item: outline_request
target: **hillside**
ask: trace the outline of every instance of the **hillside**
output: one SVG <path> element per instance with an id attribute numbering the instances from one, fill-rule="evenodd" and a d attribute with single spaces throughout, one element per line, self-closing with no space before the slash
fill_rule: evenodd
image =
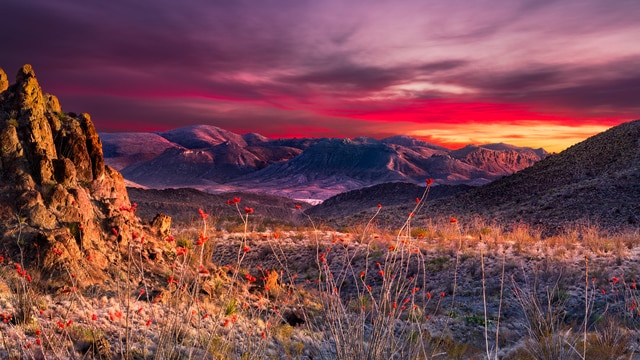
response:
<path id="1" fill-rule="evenodd" d="M 487 220 L 510 224 L 521 222 L 556 230 L 579 224 L 589 224 L 612 229 L 628 227 L 637 228 L 640 222 L 640 119 L 619 125 L 585 140 L 556 155 L 552 155 L 530 167 L 487 184 L 449 198 L 428 202 L 418 220 L 438 214 L 442 217 L 457 216 L 468 219 L 474 216 L 479 216 Z M 411 208 L 409 204 L 397 206 L 395 212 L 403 215 Z M 338 202 L 335 206 L 350 207 L 354 202 L 350 196 L 343 202 Z M 376 197 L 380 194 L 372 191 L 360 193 L 361 197 Z M 398 223 L 403 220 L 400 214 L 394 221 Z"/>
<path id="2" fill-rule="evenodd" d="M 159 213 L 171 216 L 174 222 L 189 224 L 198 219 L 198 209 L 202 209 L 213 216 L 220 219 L 232 217 L 238 218 L 238 212 L 235 206 L 227 204 L 226 201 L 236 197 L 242 199 L 242 207 L 247 206 L 254 209 L 253 218 L 254 222 L 267 221 L 275 221 L 292 224 L 299 223 L 302 214 L 296 209 L 296 205 L 300 205 L 303 211 L 308 208 L 309 204 L 298 203 L 286 198 L 267 195 L 237 192 L 218 194 L 211 194 L 194 189 L 183 188 L 179 189 L 169 189 L 159 190 L 151 189 L 127 188 L 130 199 L 138 205 L 136 214 L 144 221 L 148 222 Z"/>

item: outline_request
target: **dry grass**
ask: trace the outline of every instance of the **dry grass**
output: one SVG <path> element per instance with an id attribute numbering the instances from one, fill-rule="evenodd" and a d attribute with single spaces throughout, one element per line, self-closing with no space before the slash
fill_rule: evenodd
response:
<path id="1" fill-rule="evenodd" d="M 120 358 L 127 359 L 224 359 L 305 358 L 346 359 L 519 358 L 543 359 L 562 358 L 636 358 L 639 317 L 636 283 L 640 237 L 638 233 L 603 234 L 593 227 L 574 228 L 562 235 L 544 239 L 536 229 L 520 224 L 507 229 L 476 219 L 468 225 L 445 219 L 416 224 L 410 215 L 403 227 L 394 231 L 375 227 L 375 218 L 347 234 L 310 225 L 304 229 L 263 228 L 253 232 L 252 216 L 237 206 L 240 223 L 229 229 L 213 228 L 214 221 L 203 214 L 201 222 L 173 230 L 175 240 L 152 243 L 164 256 L 152 262 L 142 257 L 143 242 L 126 244 L 121 258 L 111 267 L 112 281 L 80 289 L 70 269 L 55 287 L 39 279 L 37 267 L 30 267 L 25 274 L 21 260 L 3 256 L 0 263 L 0 357 L 12 359 Z M 416 204 L 415 212 L 420 211 L 422 202 Z"/>

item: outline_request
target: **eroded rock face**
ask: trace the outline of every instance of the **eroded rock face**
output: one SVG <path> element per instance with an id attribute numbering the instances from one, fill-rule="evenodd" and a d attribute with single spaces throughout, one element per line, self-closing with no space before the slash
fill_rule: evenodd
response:
<path id="1" fill-rule="evenodd" d="M 3 69 L 0 68 L 0 93 L 4 91 L 8 88 L 9 84 L 7 76 Z"/>
<path id="2" fill-rule="evenodd" d="M 38 255 L 42 257 L 43 274 L 52 276 L 61 271 L 74 271 L 81 281 L 83 274 L 87 282 L 97 281 L 136 232 L 138 237 L 143 231 L 128 198 L 123 177 L 115 170 L 104 165 L 101 141 L 88 114 L 64 114 L 56 96 L 43 94 L 31 65 L 25 65 L 18 71 L 15 84 L 9 85 L 4 71 L 0 71 L 0 212 L 7 220 L 0 224 L 3 248 L 17 243 L 15 227 L 20 227 L 26 265 Z"/>

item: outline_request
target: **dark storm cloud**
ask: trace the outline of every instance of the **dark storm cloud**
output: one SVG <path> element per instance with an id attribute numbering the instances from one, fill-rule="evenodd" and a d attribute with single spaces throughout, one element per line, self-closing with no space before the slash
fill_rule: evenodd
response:
<path id="1" fill-rule="evenodd" d="M 451 80 L 459 85 L 477 89 L 485 97 L 506 103 L 513 102 L 551 107 L 558 109 L 578 109 L 582 111 L 601 111 L 608 116 L 612 112 L 625 112 L 629 115 L 640 110 L 640 104 L 638 96 L 640 89 L 640 57 L 633 57 L 626 59 L 610 62 L 593 66 L 575 65 L 542 66 L 525 69 L 519 69 L 509 72 L 486 74 L 469 73 Z"/>

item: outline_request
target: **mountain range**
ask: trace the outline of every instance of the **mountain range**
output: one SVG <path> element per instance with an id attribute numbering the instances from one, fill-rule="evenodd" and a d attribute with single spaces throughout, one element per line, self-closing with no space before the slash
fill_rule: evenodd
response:
<path id="1" fill-rule="evenodd" d="M 469 145 L 455 151 L 406 136 L 396 136 L 379 140 L 363 137 L 353 139 L 309 138 L 270 139 L 255 133 L 241 135 L 214 126 L 196 125 L 155 133 L 101 133 L 106 163 L 120 171 L 131 185 L 157 189 L 190 187 L 213 193 L 233 191 L 245 191 L 276 195 L 316 203 L 343 192 L 388 182 L 423 183 L 426 178 L 433 178 L 440 184 L 454 185 L 458 184 L 481 185 L 526 168 L 549 155 L 542 149 L 517 147 L 505 144 Z"/>
<path id="2" fill-rule="evenodd" d="M 452 191 L 450 196 L 444 197 L 434 188 L 423 210 L 412 222 L 418 224 L 439 217 L 448 221 L 450 216 L 460 218 L 462 222 L 472 221 L 476 216 L 486 221 L 510 225 L 522 223 L 543 228 L 548 234 L 579 226 L 593 226 L 606 229 L 640 228 L 640 119 L 613 127 L 602 133 L 593 136 L 557 154 L 549 156 L 530 167 L 482 186 L 470 188 L 466 191 Z M 387 226 L 394 226 L 406 220 L 406 215 L 415 205 L 413 199 L 424 191 L 424 187 L 418 187 L 414 184 L 398 183 L 391 190 L 385 185 L 378 185 L 344 193 L 308 210 L 309 215 L 337 226 L 360 223 L 376 212 L 378 203 L 383 203 Z"/>

